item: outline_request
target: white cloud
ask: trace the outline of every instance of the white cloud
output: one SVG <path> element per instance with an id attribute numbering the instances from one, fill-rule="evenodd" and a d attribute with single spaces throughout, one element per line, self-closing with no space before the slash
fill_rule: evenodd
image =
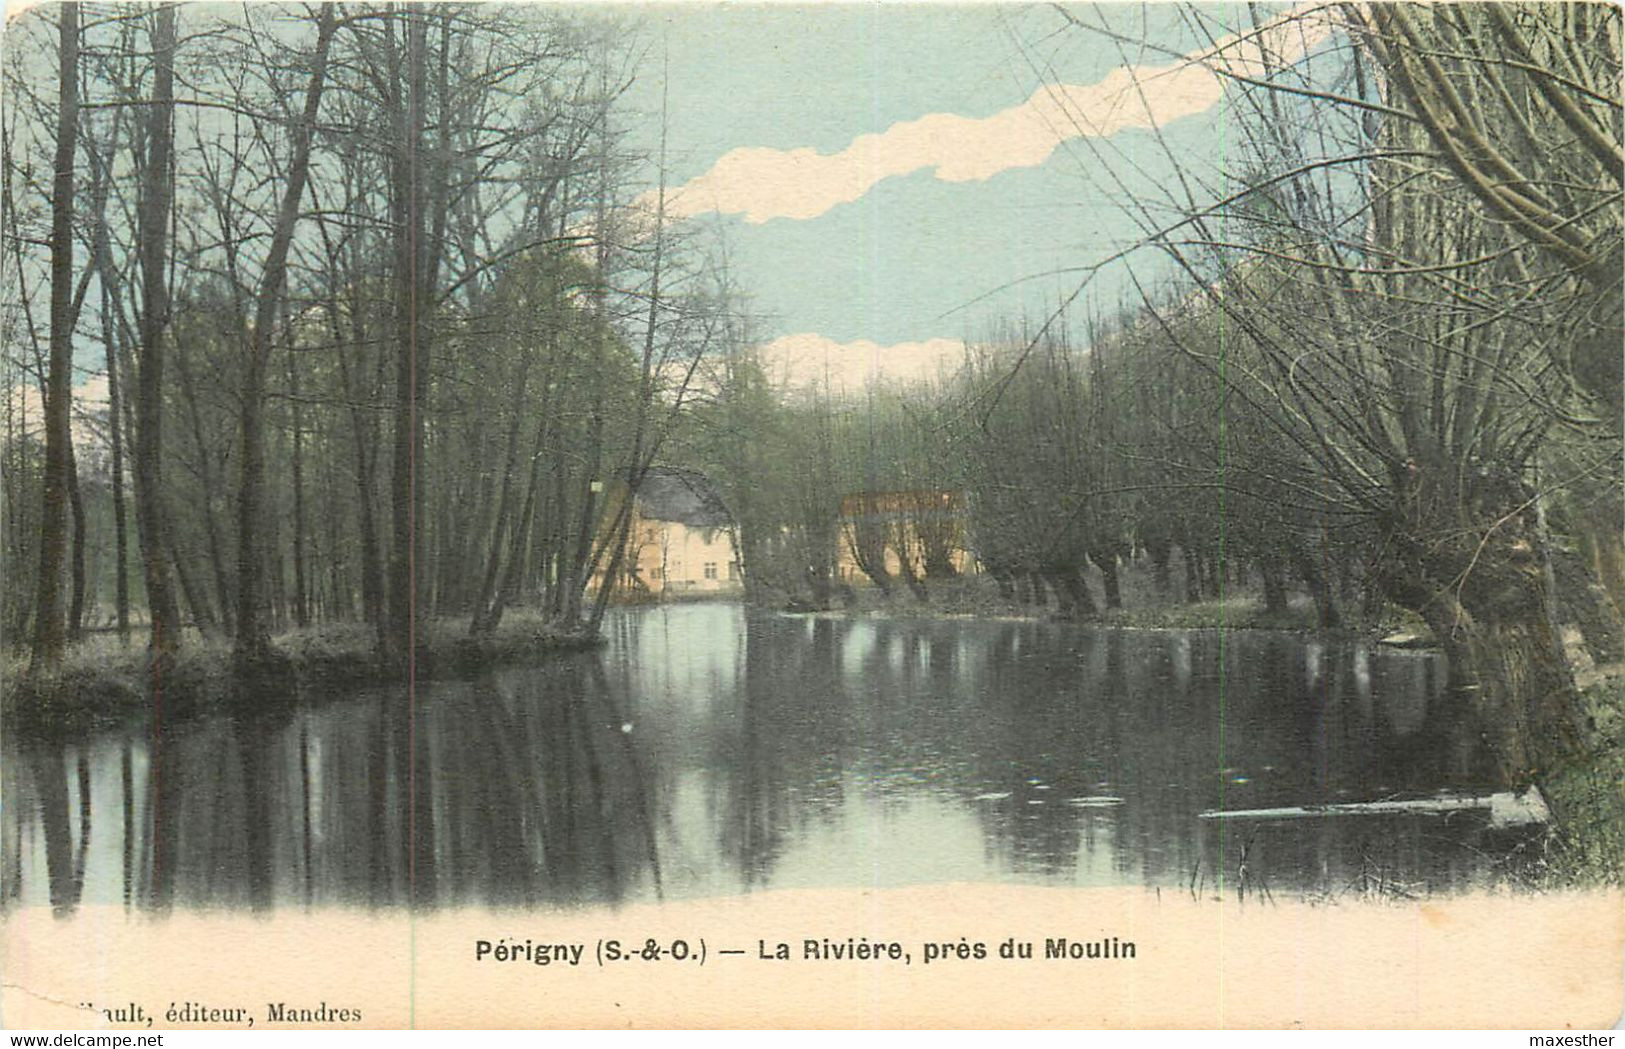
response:
<path id="1" fill-rule="evenodd" d="M 787 390 L 826 389 L 837 396 L 858 392 L 874 382 L 905 383 L 928 381 L 954 373 L 965 359 L 965 344 L 959 339 L 939 338 L 884 346 L 865 339 L 842 343 L 813 332 L 778 337 L 758 348 L 769 379 Z"/>
<path id="2" fill-rule="evenodd" d="M 1319 3 L 1299 7 L 1270 21 L 1260 33 L 1223 38 L 1215 45 L 1166 64 L 1118 67 L 1093 85 L 1045 85 L 1021 104 L 980 119 L 939 112 L 893 125 L 884 132 L 859 136 L 841 151 L 827 155 L 811 149 L 738 148 L 722 156 L 709 171 L 669 194 L 666 211 L 673 216 L 688 217 L 709 212 L 742 213 L 747 223 L 760 224 L 775 218 L 812 219 L 840 204 L 856 201 L 885 179 L 930 168 L 938 180 L 953 182 L 983 181 L 1003 171 L 1041 166 L 1064 141 L 1082 136 L 1108 137 L 1126 129 L 1158 126 L 1211 109 L 1222 97 L 1224 80 L 1219 71 L 1257 78 L 1265 74 L 1264 54 L 1276 65 L 1294 63 L 1331 32 L 1329 20 L 1312 16 L 1323 9 Z"/>

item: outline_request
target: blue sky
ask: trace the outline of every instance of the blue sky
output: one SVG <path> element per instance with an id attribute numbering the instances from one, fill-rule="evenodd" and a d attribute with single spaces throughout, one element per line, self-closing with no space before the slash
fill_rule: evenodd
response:
<path id="1" fill-rule="evenodd" d="M 1251 18 L 1246 5 L 1087 4 L 1066 9 L 1080 22 L 1107 25 L 1117 38 L 1077 27 L 1047 4 L 726 4 L 671 2 L 597 8 L 635 27 L 646 54 L 620 112 L 634 147 L 654 156 L 658 147 L 662 90 L 669 92 L 668 171 L 674 210 L 726 240 L 735 282 L 747 292 L 769 357 L 785 366 L 901 377 L 931 375 L 939 362 L 956 363 L 963 344 L 1005 324 L 1042 318 L 1079 288 L 1079 271 L 1140 239 L 1145 217 L 1132 209 L 1150 205 L 1158 222 L 1173 215 L 1174 161 L 1220 186 L 1235 128 L 1212 64 L 1248 61 L 1245 46 L 1184 62 Z M 1097 273 L 1074 316 L 1135 301 L 1124 264 Z M 1153 285 L 1167 264 L 1149 251 L 1133 261 L 1140 279 Z M 1271 50 L 1301 54 L 1304 41 L 1283 36 Z M 87 375 L 98 368 L 99 357 L 80 361 Z"/>
<path id="2" fill-rule="evenodd" d="M 868 356 L 883 358 L 889 346 L 976 337 L 998 320 L 1041 315 L 1078 287 L 1079 275 L 1056 273 L 1095 262 L 1142 235 L 1138 219 L 1122 206 L 1129 196 L 1166 205 L 1175 174 L 1168 153 L 1211 177 L 1225 166 L 1229 126 L 1218 78 L 1175 57 L 1210 45 L 1189 9 L 1170 5 L 1084 5 L 1071 9 L 1080 21 L 1106 24 L 1123 36 L 1150 43 L 1145 49 L 1078 28 L 1049 7 L 961 5 L 682 6 L 638 8 L 650 55 L 626 102 L 648 147 L 658 132 L 663 53 L 669 93 L 668 179 L 682 210 L 725 229 L 737 281 L 753 296 L 764 340 L 801 335 L 843 345 L 865 339 Z M 1086 296 L 1111 308 L 1129 291 L 1122 266 L 1096 276 Z M 1154 113 L 1084 138 L 1076 118 L 1149 107 Z M 1244 5 L 1200 9 L 1215 36 L 1248 20 Z M 1138 261 L 1142 279 L 1159 269 L 1149 254 Z M 1109 106 L 1101 83 L 1116 76 Z M 1132 82 L 1121 70 L 1138 66 Z"/>

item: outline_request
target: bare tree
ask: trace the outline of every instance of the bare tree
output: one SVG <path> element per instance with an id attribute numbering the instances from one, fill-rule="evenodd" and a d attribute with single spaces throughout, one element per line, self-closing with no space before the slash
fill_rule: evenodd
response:
<path id="1" fill-rule="evenodd" d="M 50 325 L 50 358 L 45 390 L 46 453 L 40 555 L 31 674 L 59 665 L 65 641 L 62 595 L 62 573 L 67 544 L 68 487 L 75 483 L 70 474 L 71 440 L 71 377 L 74 310 L 74 200 L 78 114 L 79 42 L 79 4 L 67 1 L 60 7 L 59 22 L 57 139 L 52 197 Z"/>
<path id="2" fill-rule="evenodd" d="M 244 368 L 241 401 L 241 470 L 238 494 L 238 555 L 235 659 L 240 669 L 263 663 L 269 655 L 269 632 L 264 620 L 264 556 L 258 535 L 264 496 L 264 450 L 263 419 L 266 377 L 276 326 L 280 317 L 286 278 L 287 260 L 309 174 L 313 134 L 325 82 L 328 52 L 336 26 L 335 6 L 325 3 L 320 9 L 302 111 L 296 119 L 290 160 L 256 297 L 255 313 Z"/>
<path id="3" fill-rule="evenodd" d="M 174 98 L 174 65 L 177 43 L 175 6 L 166 3 L 155 11 L 151 42 L 154 71 L 153 95 L 147 108 L 144 154 L 140 158 L 139 234 L 137 240 L 141 279 L 141 305 L 138 342 L 138 383 L 136 403 L 135 482 L 136 515 L 147 601 L 151 619 L 150 643 L 155 657 L 173 651 L 180 643 L 180 613 L 172 585 L 164 496 L 162 461 L 164 341 L 169 318 L 170 298 L 166 272 L 173 187 L 172 157 Z"/>
<path id="4" fill-rule="evenodd" d="M 1508 40 L 1553 34 L 1551 19 L 1573 17 L 1551 6 L 1507 16 L 1474 9 L 1429 10 L 1427 29 L 1409 7 L 1383 4 L 1350 15 L 1345 44 L 1291 65 L 1269 46 L 1288 23 L 1260 20 L 1227 38 L 1253 48 L 1264 74 L 1241 76 L 1220 55 L 1213 68 L 1236 81 L 1235 155 L 1245 156 L 1244 170 L 1220 173 L 1220 188 L 1170 148 L 1171 200 L 1186 216 L 1172 225 L 1156 219 L 1139 196 L 1147 246 L 1159 248 L 1192 289 L 1174 302 L 1145 300 L 1163 340 L 1208 372 L 1228 399 L 1227 411 L 1248 415 L 1280 436 L 1282 461 L 1308 465 L 1308 483 L 1275 473 L 1327 514 L 1360 520 L 1375 550 L 1370 576 L 1390 599 L 1426 618 L 1450 656 L 1459 696 L 1476 710 L 1502 772 L 1514 784 L 1542 777 L 1583 751 L 1587 727 L 1550 610 L 1550 540 L 1541 518 L 1545 501 L 1617 474 L 1617 455 L 1599 450 L 1595 437 L 1618 432 L 1618 418 L 1599 418 L 1584 406 L 1618 398 L 1618 379 L 1597 381 L 1587 350 L 1618 325 L 1618 169 L 1602 174 L 1609 121 L 1617 128 L 1619 77 L 1616 11 L 1589 41 L 1584 62 L 1540 67 Z M 1314 79 L 1334 63 L 1363 86 L 1359 99 L 1325 92 Z M 1542 461 L 1560 452 L 1571 469 L 1554 479 Z M 1516 164 L 1503 155 L 1509 141 L 1520 145 Z M 1378 83 L 1391 87 L 1386 102 L 1374 101 Z"/>

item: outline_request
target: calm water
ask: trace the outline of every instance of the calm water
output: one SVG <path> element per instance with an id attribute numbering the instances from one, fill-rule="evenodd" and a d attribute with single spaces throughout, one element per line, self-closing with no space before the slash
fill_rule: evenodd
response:
<path id="1" fill-rule="evenodd" d="M 1444 667 L 1435 657 L 1258 633 L 1132 632 L 1026 622 L 839 620 L 781 616 L 714 604 L 628 612 L 613 621 L 607 649 L 551 663 L 421 686 L 411 732 L 403 693 L 379 688 L 280 716 L 214 718 L 169 731 L 155 748 L 150 724 L 67 746 L 6 746 L 0 867 L 6 904 L 126 903 L 137 907 L 284 907 L 344 903 L 542 905 L 600 903 L 802 886 L 864 886 L 966 881 L 1085 885 L 1145 885 L 1211 892 L 1222 869 L 1227 891 L 1313 894 L 1455 891 L 1495 877 L 1509 843 L 1478 814 L 1216 823 L 1196 818 L 1202 810 L 1361 800 L 1489 785 L 1443 695 Z"/>

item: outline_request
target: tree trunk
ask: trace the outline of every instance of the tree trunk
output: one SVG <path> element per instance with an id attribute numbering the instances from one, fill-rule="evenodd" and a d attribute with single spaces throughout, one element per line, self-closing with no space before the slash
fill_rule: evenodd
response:
<path id="1" fill-rule="evenodd" d="M 426 68 L 426 28 L 422 11 L 406 11 L 407 25 L 405 102 L 398 109 L 391 207 L 396 231 L 394 262 L 396 345 L 395 403 L 391 484 L 392 543 L 389 573 L 389 625 L 383 636 L 386 658 L 415 660 L 419 641 L 420 591 L 424 545 L 423 420 L 427 389 L 429 354 L 423 319 L 426 310 L 422 242 L 425 238 L 421 155 Z"/>
<path id="2" fill-rule="evenodd" d="M 804 581 L 808 587 L 813 608 L 820 611 L 829 610 L 832 606 L 832 587 L 830 579 L 826 571 L 821 571 L 819 566 L 809 563 L 804 570 Z"/>
<path id="3" fill-rule="evenodd" d="M 1112 610 L 1119 610 L 1123 607 L 1120 588 L 1120 581 L 1116 554 L 1110 550 L 1090 554 L 1090 559 L 1101 571 L 1103 579 L 1103 589 L 1106 608 Z"/>
<path id="4" fill-rule="evenodd" d="M 64 648 L 62 573 L 66 550 L 71 448 L 70 414 L 72 353 L 75 154 L 78 118 L 79 4 L 66 1 L 59 10 L 59 107 L 51 207 L 52 221 L 50 259 L 50 358 L 45 393 L 45 460 L 40 554 L 30 674 L 59 666 Z"/>
<path id="5" fill-rule="evenodd" d="M 478 607 L 471 623 L 471 636 L 488 637 L 494 633 L 514 595 L 518 592 L 524 559 L 525 544 L 529 538 L 542 481 L 542 452 L 549 416 L 545 394 L 543 408 L 536 430 L 525 494 L 518 522 L 508 535 L 506 565 L 489 605 Z M 500 560 L 499 551 L 492 550 L 493 567 Z"/>
<path id="6" fill-rule="evenodd" d="M 1185 604 L 1198 604 L 1202 599 L 1201 574 L 1199 555 L 1188 546 L 1182 546 L 1181 551 L 1185 580 Z"/>
<path id="7" fill-rule="evenodd" d="M 1079 607 L 1073 590 L 1068 581 L 1063 579 L 1064 569 L 1044 569 L 1041 574 L 1055 594 L 1059 618 L 1065 620 L 1075 620 L 1079 614 Z M 1043 584 L 1035 577 L 1033 583 L 1035 594 L 1039 592 Z"/>
<path id="8" fill-rule="evenodd" d="M 524 401 L 529 369 L 529 355 L 521 360 L 519 377 L 515 383 L 506 442 L 503 474 L 487 547 L 487 564 L 476 600 L 470 626 L 471 634 L 487 633 L 495 625 L 483 621 L 489 617 L 502 560 L 503 540 L 506 531 L 513 526 L 510 520 L 514 473 L 516 469 Z M 533 485 L 529 504 L 534 505 Z"/>
<path id="9" fill-rule="evenodd" d="M 336 444 L 335 440 L 332 445 L 335 455 L 322 456 L 324 468 L 324 495 L 327 512 L 320 515 L 325 529 L 327 559 L 327 593 L 312 612 L 316 619 L 348 620 L 353 618 L 352 589 L 349 581 L 347 560 L 340 553 L 344 548 L 340 538 L 340 484 L 337 477 Z"/>
<path id="10" fill-rule="evenodd" d="M 1259 559 L 1259 571 L 1262 579 L 1266 613 L 1273 615 L 1279 615 L 1288 612 L 1288 603 L 1282 567 L 1278 559 L 1270 556 Z"/>
<path id="11" fill-rule="evenodd" d="M 163 5 L 155 12 L 153 105 L 149 107 L 148 151 L 143 172 L 139 216 L 143 308 L 139 328 L 139 371 L 136 414 L 135 485 L 137 528 L 151 622 L 150 645 L 156 657 L 172 652 L 179 644 L 179 611 L 170 578 L 162 485 L 163 343 L 168 322 L 169 302 L 165 266 L 170 244 L 168 233 L 172 187 L 170 168 L 174 54 L 177 46 L 175 6 Z"/>
<path id="12" fill-rule="evenodd" d="M 1145 547 L 1153 566 L 1153 580 L 1159 596 L 1167 600 L 1171 595 L 1171 582 L 1169 569 L 1171 553 L 1171 543 L 1165 538 L 1161 536 L 1146 540 Z"/>
<path id="13" fill-rule="evenodd" d="M 291 460 L 293 495 L 293 523 L 294 621 L 300 627 L 308 626 L 310 619 L 310 598 L 306 562 L 306 518 L 303 473 L 303 427 L 296 353 L 290 349 L 288 361 L 292 419 Z"/>
<path id="14" fill-rule="evenodd" d="M 240 439 L 235 591 L 234 660 L 239 669 L 261 662 L 269 655 L 269 629 L 265 621 L 265 552 L 261 549 L 260 524 L 264 465 L 263 426 L 265 363 L 257 351 L 258 336 L 243 347 L 243 382 L 240 394 Z"/>
<path id="15" fill-rule="evenodd" d="M 1095 616 L 1098 612 L 1098 608 L 1091 594 L 1081 567 L 1070 567 L 1061 571 L 1059 576 L 1062 586 L 1071 598 L 1079 613 L 1084 616 Z"/>
<path id="16" fill-rule="evenodd" d="M 376 456 L 371 453 L 376 435 L 372 417 L 360 407 L 359 396 L 352 382 L 347 351 L 358 352 L 367 342 L 358 289 L 350 305 L 349 347 L 344 346 L 344 336 L 335 314 L 330 325 L 335 344 L 340 346 L 337 354 L 342 392 L 350 406 L 349 413 L 356 463 L 355 474 L 361 561 L 360 584 L 363 618 L 378 630 L 380 645 L 385 621 L 383 571 L 374 506 Z M 352 288 L 360 289 L 359 264 L 349 271 Z"/>
<path id="17" fill-rule="evenodd" d="M 204 637 L 211 638 L 219 636 L 221 632 L 219 624 L 209 603 L 208 596 L 191 569 L 189 561 L 181 557 L 176 549 L 172 535 L 167 537 L 168 547 L 166 552 L 174 565 L 182 596 L 191 612 L 193 623 Z"/>
<path id="18" fill-rule="evenodd" d="M 849 523 L 845 529 L 847 542 L 856 564 L 886 596 L 890 596 L 893 586 L 893 580 L 885 564 L 884 554 L 886 537 L 883 528 L 860 518 Z M 860 514 L 870 508 L 859 507 Z"/>
<path id="19" fill-rule="evenodd" d="M 101 316 L 106 355 L 109 397 L 108 427 L 111 458 L 111 480 L 114 522 L 115 570 L 115 610 L 118 635 L 121 643 L 129 642 L 129 598 L 127 552 L 127 520 L 124 491 L 123 430 L 121 411 L 121 388 L 116 347 L 116 330 L 113 319 L 112 290 L 108 283 L 111 268 L 104 256 L 107 241 L 105 221 L 97 221 L 97 248 L 98 266 L 102 282 L 101 299 Z"/>
<path id="20" fill-rule="evenodd" d="M 87 595 L 86 564 L 86 538 L 87 524 L 75 453 L 69 440 L 69 498 L 72 515 L 72 540 L 70 600 L 67 624 L 67 636 L 70 641 L 77 642 L 83 635 L 83 618 Z"/>
<path id="21" fill-rule="evenodd" d="M 952 552 L 956 542 L 954 524 L 928 515 L 937 511 L 928 510 L 922 512 L 914 524 L 915 532 L 921 543 L 925 576 L 928 581 L 933 581 L 956 578 L 959 574 L 953 562 Z"/>
<path id="22" fill-rule="evenodd" d="M 593 490 L 602 459 L 602 439 L 605 395 L 597 355 L 601 350 L 594 346 L 593 406 L 590 419 L 584 474 L 581 481 L 581 510 L 575 535 L 576 547 L 570 558 L 564 603 L 563 621 L 568 630 L 577 630 L 581 616 L 581 606 L 584 590 L 589 581 L 585 574 L 594 542 L 597 519 L 597 493 Z M 610 585 L 610 580 L 605 580 L 603 585 Z"/>
<path id="23" fill-rule="evenodd" d="M 258 291 L 255 316 L 246 355 L 240 417 L 242 450 L 238 510 L 237 608 L 234 662 L 239 671 L 248 671 L 270 657 L 269 631 L 264 620 L 265 604 L 264 583 L 265 557 L 258 531 L 263 513 L 264 451 L 263 418 L 266 376 L 276 323 L 281 315 L 287 259 L 308 177 L 312 135 L 324 86 L 327 51 L 336 26 L 335 7 L 323 5 L 301 117 L 295 129 L 294 148 Z M 303 568 L 301 560 L 298 601 L 303 602 Z M 303 538 L 296 534 L 296 548 Z"/>
<path id="24" fill-rule="evenodd" d="M 1401 498 L 1397 509 L 1404 515 L 1392 523 L 1379 581 L 1391 599 L 1423 616 L 1449 659 L 1451 689 L 1472 713 L 1499 775 L 1514 789 L 1546 780 L 1556 771 L 1586 758 L 1591 727 L 1545 605 L 1544 553 L 1528 487 L 1508 478 L 1483 478 L 1472 489 L 1459 488 L 1455 475 L 1437 479 L 1424 469 Z M 1491 523 L 1484 532 L 1476 528 L 1445 530 L 1444 522 L 1458 522 L 1466 510 Z M 1500 509 L 1506 505 L 1519 508 L 1511 514 Z"/>
<path id="25" fill-rule="evenodd" d="M 1293 566 L 1308 589 L 1317 609 L 1317 624 L 1323 629 L 1339 629 L 1342 623 L 1342 618 L 1331 590 L 1318 565 L 1302 548 L 1294 544 L 1291 555 Z"/>
<path id="26" fill-rule="evenodd" d="M 214 508 L 213 492 L 219 487 L 214 469 L 214 455 L 205 432 L 201 413 L 199 409 L 189 352 L 185 344 L 176 345 L 175 363 L 180 377 L 180 391 L 187 410 L 193 442 L 198 454 L 199 470 L 203 484 L 204 492 L 195 513 L 203 522 L 215 588 L 215 599 L 225 633 L 233 633 L 233 589 Z M 177 559 L 177 572 L 182 567 Z M 192 594 L 186 598 L 192 604 Z"/>
<path id="27" fill-rule="evenodd" d="M 926 603 L 929 597 L 927 587 L 920 573 L 916 569 L 907 543 L 899 540 L 895 545 L 899 563 L 899 573 L 915 599 L 921 603 Z M 900 533 L 909 527 L 906 520 L 901 520 L 895 525 Z"/>
<path id="28" fill-rule="evenodd" d="M 1537 602 L 1526 607 L 1503 603 L 1490 618 L 1475 616 L 1458 604 L 1448 608 L 1441 602 L 1427 609 L 1425 616 L 1451 664 L 1451 689 L 1470 709 L 1500 776 L 1514 789 L 1538 782 L 1584 753 L 1589 729 L 1567 664 L 1563 661 Z"/>
<path id="29" fill-rule="evenodd" d="M 625 475 L 626 489 L 616 524 L 610 560 L 603 574 L 603 582 L 596 597 L 587 626 L 588 635 L 597 636 L 611 593 L 619 581 L 627 551 L 638 493 L 650 463 L 660 444 L 660 435 L 649 433 L 651 409 L 654 398 L 656 375 L 655 350 L 665 238 L 665 206 L 666 108 L 663 94 L 661 145 L 659 159 L 660 181 L 658 185 L 654 250 L 640 373 L 639 392 L 631 452 Z"/>

